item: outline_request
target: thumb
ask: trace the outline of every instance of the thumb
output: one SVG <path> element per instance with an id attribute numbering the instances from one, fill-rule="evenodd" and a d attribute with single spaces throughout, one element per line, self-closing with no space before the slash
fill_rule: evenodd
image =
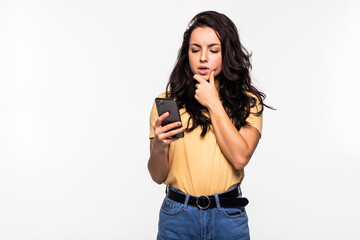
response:
<path id="1" fill-rule="evenodd" d="M 214 80 L 215 71 L 212 71 L 210 75 L 209 83 L 213 85 L 215 85 Z"/>

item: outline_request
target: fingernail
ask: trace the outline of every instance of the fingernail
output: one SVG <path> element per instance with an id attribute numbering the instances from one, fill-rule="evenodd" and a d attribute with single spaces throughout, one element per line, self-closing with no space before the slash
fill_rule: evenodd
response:
<path id="1" fill-rule="evenodd" d="M 177 125 L 181 125 L 180 121 L 179 123 L 178 121 Z"/>

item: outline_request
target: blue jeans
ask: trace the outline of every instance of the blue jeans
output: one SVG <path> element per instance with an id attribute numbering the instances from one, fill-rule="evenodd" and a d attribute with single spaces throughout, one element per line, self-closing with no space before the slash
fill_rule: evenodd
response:
<path id="1" fill-rule="evenodd" d="M 219 205 L 218 195 L 214 194 L 217 204 L 217 208 L 209 208 L 205 210 L 202 210 L 197 207 L 188 205 L 188 196 L 183 204 L 174 201 L 166 197 L 163 202 L 160 210 L 158 234 L 157 239 L 160 240 L 217 240 L 250 240 L 248 222 L 248 218 L 244 207 L 234 208 L 224 208 Z M 181 191 L 171 187 L 175 191 L 179 192 Z"/>

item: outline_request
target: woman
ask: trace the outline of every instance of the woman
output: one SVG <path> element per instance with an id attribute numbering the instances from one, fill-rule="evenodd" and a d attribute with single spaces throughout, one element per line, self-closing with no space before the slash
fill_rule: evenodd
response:
<path id="1" fill-rule="evenodd" d="M 180 110 L 182 126 L 176 129 L 181 123 L 177 122 L 162 126 L 162 122 L 170 113 L 159 116 L 154 103 L 150 118 L 150 157 L 148 163 L 148 168 L 152 178 L 157 184 L 166 183 L 167 193 L 160 210 L 158 239 L 249 239 L 248 219 L 244 208 L 248 200 L 241 196 L 240 184 L 244 176 L 244 168 L 248 163 L 261 137 L 263 103 L 265 96 L 252 85 L 249 72 L 251 68 L 250 56 L 241 44 L 236 27 L 228 17 L 215 11 L 207 11 L 198 14 L 193 18 L 184 34 L 182 45 L 165 93 L 157 96 L 175 98 Z M 169 138 L 184 131 L 184 138 Z"/>

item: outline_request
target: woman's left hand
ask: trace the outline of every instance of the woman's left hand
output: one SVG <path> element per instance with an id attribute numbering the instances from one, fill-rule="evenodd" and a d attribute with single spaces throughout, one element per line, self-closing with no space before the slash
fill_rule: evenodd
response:
<path id="1" fill-rule="evenodd" d="M 193 77 L 194 79 L 199 82 L 199 83 L 194 86 L 196 87 L 195 94 L 195 98 L 198 102 L 204 106 L 209 109 L 209 107 L 213 106 L 215 104 L 221 103 L 219 95 L 215 85 L 214 75 L 214 71 L 212 71 L 210 75 L 209 82 L 204 79 L 204 78 L 197 74 L 196 73 Z"/>

